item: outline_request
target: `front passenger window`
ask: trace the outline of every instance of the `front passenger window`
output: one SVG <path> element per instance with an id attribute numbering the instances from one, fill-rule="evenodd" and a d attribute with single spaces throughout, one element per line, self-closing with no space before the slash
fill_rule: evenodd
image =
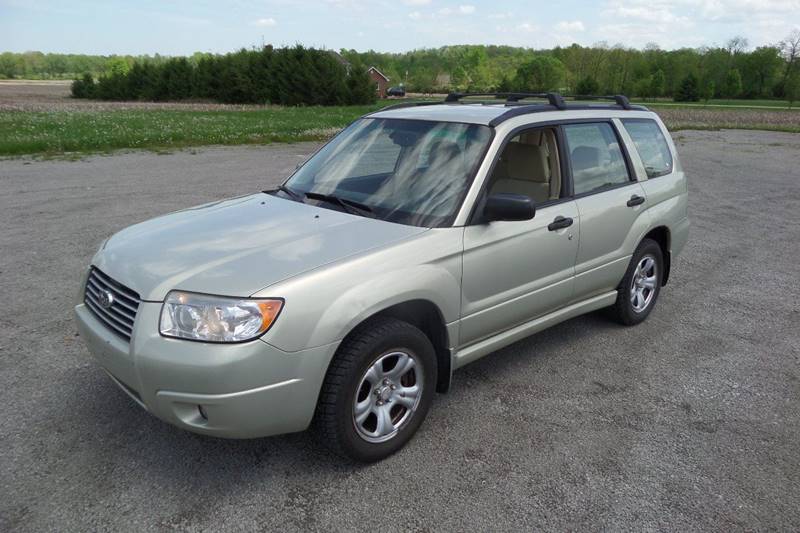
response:
<path id="1" fill-rule="evenodd" d="M 575 195 L 584 194 L 612 186 L 629 182 L 630 178 L 628 170 L 616 135 L 609 123 L 590 123 L 588 124 L 569 124 L 564 126 L 564 131 L 567 142 L 569 155 L 571 163 Z"/>
<path id="2" fill-rule="evenodd" d="M 527 196 L 536 204 L 541 204 L 556 200 L 560 197 L 561 187 L 561 172 L 559 164 L 555 130 L 551 128 L 539 128 L 524 131 L 518 134 L 507 143 L 497 162 L 490 180 L 490 194 L 509 193 Z"/>

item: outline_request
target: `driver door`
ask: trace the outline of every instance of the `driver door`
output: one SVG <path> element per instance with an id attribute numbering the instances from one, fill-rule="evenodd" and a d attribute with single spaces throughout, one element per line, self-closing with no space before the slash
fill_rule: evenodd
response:
<path id="1" fill-rule="evenodd" d="M 536 207 L 534 219 L 524 221 L 499 221 L 469 225 L 464 229 L 464 241 L 460 343 L 463 347 L 546 314 L 569 303 L 574 297 L 574 269 L 578 246 L 579 214 L 575 200 L 565 198 L 564 183 L 557 132 L 553 127 L 522 131 L 507 142 L 487 182 L 486 194 L 506 192 L 526 195 L 532 198 Z"/>

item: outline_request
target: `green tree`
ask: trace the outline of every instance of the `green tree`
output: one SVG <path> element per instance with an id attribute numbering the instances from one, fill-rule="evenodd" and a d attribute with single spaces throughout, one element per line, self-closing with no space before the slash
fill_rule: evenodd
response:
<path id="1" fill-rule="evenodd" d="M 496 87 L 496 92 L 507 93 L 513 91 L 513 87 L 512 83 L 510 79 L 504 75 L 499 82 Z"/>
<path id="2" fill-rule="evenodd" d="M 106 69 L 105 74 L 109 76 L 122 75 L 124 76 L 128 71 L 130 67 L 127 61 L 123 57 L 117 56 L 112 56 L 106 64 Z"/>
<path id="3" fill-rule="evenodd" d="M 597 81 L 592 76 L 587 76 L 579 81 L 575 87 L 575 91 L 576 95 L 596 95 L 599 91 L 599 85 Z"/>
<path id="4" fill-rule="evenodd" d="M 521 65 L 517 70 L 513 83 L 515 90 L 523 92 L 541 92 L 554 90 L 558 90 L 563 84 L 565 75 L 565 69 L 563 64 L 557 59 L 553 57 L 544 55 L 537 55 Z"/>
<path id="5" fill-rule="evenodd" d="M 699 90 L 698 85 L 699 85 L 697 77 L 690 72 L 682 81 L 673 99 L 678 102 L 694 102 L 699 101 Z"/>
<path id="6" fill-rule="evenodd" d="M 664 95 L 666 80 L 664 72 L 659 68 L 652 76 L 650 82 L 649 93 L 650 97 L 654 99 Z"/>
<path id="7" fill-rule="evenodd" d="M 653 76 L 644 77 L 636 81 L 633 86 L 633 95 L 643 98 L 649 98 L 651 95 Z"/>
<path id="8" fill-rule="evenodd" d="M 351 105 L 361 105 L 375 102 L 376 94 L 372 81 L 368 74 L 368 67 L 360 63 L 351 64 L 347 79 L 347 88 L 348 92 L 346 104 Z"/>
<path id="9" fill-rule="evenodd" d="M 789 107 L 791 108 L 794 102 L 800 100 L 800 72 L 796 72 L 788 78 L 784 86 L 784 90 L 785 96 L 789 103 Z"/>
<path id="10" fill-rule="evenodd" d="M 715 84 L 713 80 L 708 80 L 705 85 L 702 92 L 702 97 L 706 104 L 708 104 L 709 100 L 713 98 L 715 93 Z"/>
<path id="11" fill-rule="evenodd" d="M 745 97 L 761 97 L 768 96 L 770 90 L 774 85 L 780 74 L 780 70 L 783 64 L 783 60 L 780 55 L 780 49 L 774 46 L 761 46 L 743 58 L 741 65 L 743 92 Z"/>
<path id="12" fill-rule="evenodd" d="M 721 91 L 721 95 L 726 98 L 735 98 L 741 95 L 742 89 L 742 80 L 741 75 L 738 69 L 730 69 L 725 78 Z"/>
<path id="13" fill-rule="evenodd" d="M 71 93 L 73 98 L 93 98 L 95 93 L 94 80 L 90 73 L 85 73 L 82 78 L 74 80 L 71 86 Z"/>
<path id="14" fill-rule="evenodd" d="M 0 77 L 10 79 L 15 77 L 18 71 L 18 62 L 17 55 L 10 52 L 5 52 L 0 55 Z"/>

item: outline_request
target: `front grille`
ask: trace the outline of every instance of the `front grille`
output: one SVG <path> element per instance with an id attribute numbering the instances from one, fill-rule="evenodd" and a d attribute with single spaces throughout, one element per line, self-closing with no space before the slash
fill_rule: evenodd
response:
<path id="1" fill-rule="evenodd" d="M 92 268 L 87 281 L 84 298 L 84 302 L 97 318 L 117 334 L 129 341 L 131 339 L 134 321 L 138 310 L 140 299 L 137 293 L 114 280 L 96 268 Z M 106 305 L 109 300 L 103 296 L 110 296 L 110 305 Z"/>

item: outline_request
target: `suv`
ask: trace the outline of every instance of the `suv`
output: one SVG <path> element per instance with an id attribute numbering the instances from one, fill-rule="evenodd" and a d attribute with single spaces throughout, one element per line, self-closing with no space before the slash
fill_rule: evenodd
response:
<path id="1" fill-rule="evenodd" d="M 108 238 L 90 262 L 75 311 L 81 337 L 110 378 L 139 405 L 164 421 L 197 433 L 230 438 L 259 437 L 303 430 L 312 425 L 331 449 L 359 461 L 376 461 L 400 449 L 420 427 L 436 392 L 447 392 L 454 370 L 540 330 L 583 313 L 605 308 L 622 324 L 635 325 L 651 314 L 674 259 L 688 239 L 687 182 L 670 137 L 658 116 L 618 95 L 611 104 L 570 102 L 553 94 L 506 94 L 504 100 L 479 101 L 454 93 L 441 103 L 402 104 L 371 113 L 355 121 L 315 153 L 277 189 L 189 208 L 129 227 Z"/>

